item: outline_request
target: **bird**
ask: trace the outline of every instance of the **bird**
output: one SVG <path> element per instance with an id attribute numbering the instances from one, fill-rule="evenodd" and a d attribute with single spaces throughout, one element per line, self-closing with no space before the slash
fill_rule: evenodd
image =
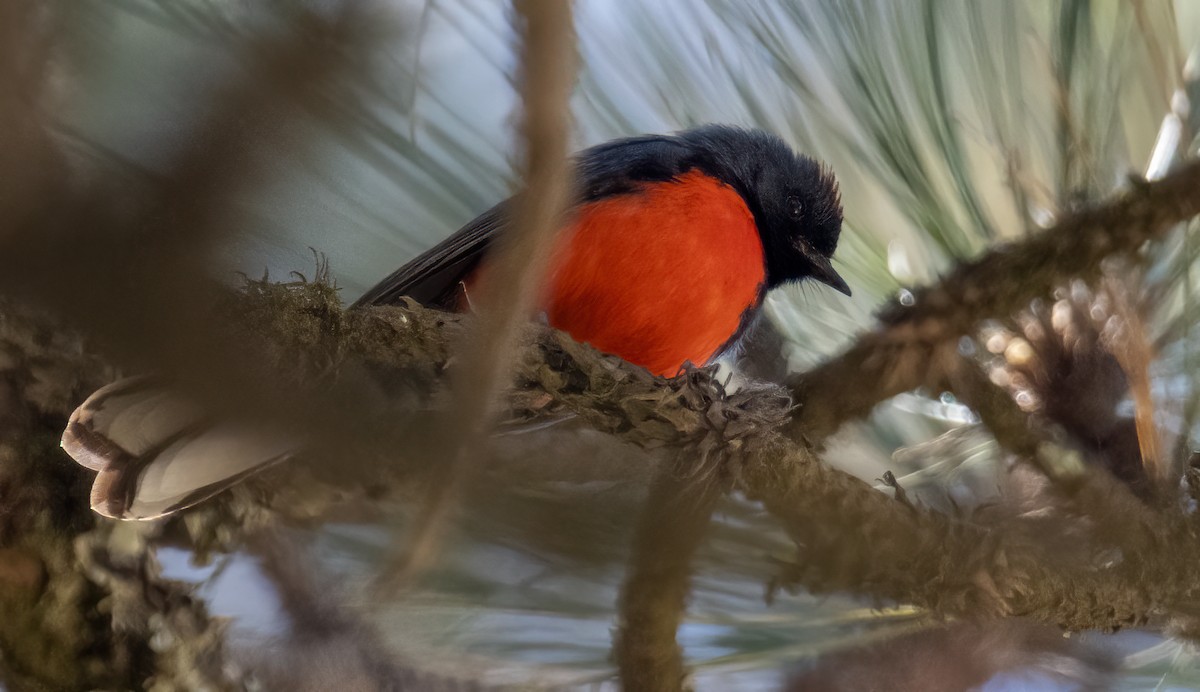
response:
<path id="1" fill-rule="evenodd" d="M 767 290 L 809 277 L 850 296 L 851 290 L 830 263 L 839 239 L 843 217 L 839 187 L 833 172 L 812 158 L 796 153 L 778 136 L 758 130 L 712 124 L 671 135 L 650 135 L 614 140 L 583 151 L 576 160 L 577 194 L 571 220 L 559 235 L 541 303 L 549 325 L 659 375 L 673 376 L 687 363 L 704 366 L 736 346 L 758 315 Z M 367 291 L 355 305 L 382 305 L 408 297 L 430 306 L 456 310 L 467 304 L 493 239 L 508 225 L 508 200 L 486 212 Z"/>
<path id="2" fill-rule="evenodd" d="M 671 134 L 644 135 L 614 140 L 583 150 L 574 158 L 574 197 L 552 249 L 549 269 L 538 294 L 538 308 L 551 327 L 660 376 L 673 377 L 688 367 L 710 364 L 735 351 L 759 317 L 766 292 L 781 286 L 811 279 L 849 296 L 852 291 L 831 264 L 844 222 L 840 191 L 833 170 L 766 131 L 723 125 L 707 125 Z M 61 446 L 79 463 L 99 472 L 92 491 L 92 509 L 107 516 L 131 519 L 155 519 L 209 498 L 257 470 L 290 458 L 297 450 L 295 441 L 247 429 L 246 425 L 195 425 L 204 415 L 195 405 L 163 390 L 155 378 L 142 376 L 118 381 L 93 394 L 71 415 Z M 366 291 L 350 308 L 395 304 L 407 298 L 446 311 L 470 310 L 493 243 L 509 226 L 511 199 L 497 204 Z"/>

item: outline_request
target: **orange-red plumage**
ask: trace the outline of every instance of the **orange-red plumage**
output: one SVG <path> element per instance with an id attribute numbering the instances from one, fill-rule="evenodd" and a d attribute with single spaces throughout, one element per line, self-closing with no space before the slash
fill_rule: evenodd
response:
<path id="1" fill-rule="evenodd" d="M 742 198 L 730 186 L 695 170 L 671 182 L 646 183 L 638 192 L 606 198 L 580 206 L 573 226 L 566 230 L 552 262 L 544 304 L 550 324 L 603 351 L 612 353 L 661 375 L 673 376 L 685 362 L 704 364 L 737 332 L 744 313 L 758 306 L 765 279 L 763 247 L 752 215 Z"/>

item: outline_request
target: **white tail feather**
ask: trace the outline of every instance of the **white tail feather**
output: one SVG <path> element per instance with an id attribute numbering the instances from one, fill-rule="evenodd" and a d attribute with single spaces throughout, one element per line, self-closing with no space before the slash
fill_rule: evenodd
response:
<path id="1" fill-rule="evenodd" d="M 200 406 L 178 395 L 151 377 L 137 377 L 118 381 L 95 392 L 71 415 L 61 446 L 80 464 L 98 472 L 91 496 L 92 508 L 102 515 L 122 519 L 152 519 L 162 517 L 213 496 L 252 473 L 291 457 L 300 444 L 288 435 L 237 422 L 211 420 Z"/>

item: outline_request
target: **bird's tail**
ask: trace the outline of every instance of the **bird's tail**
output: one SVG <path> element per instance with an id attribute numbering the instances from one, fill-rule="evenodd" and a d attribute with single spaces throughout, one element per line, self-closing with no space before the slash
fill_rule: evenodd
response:
<path id="1" fill-rule="evenodd" d="M 91 493 L 91 506 L 95 512 L 112 518 L 142 520 L 158 518 L 200 502 L 224 490 L 250 474 L 291 457 L 299 446 L 294 437 L 226 420 L 216 420 L 199 405 L 174 392 L 160 380 L 152 377 L 131 377 L 112 383 L 95 392 L 72 414 L 62 439 L 62 448 L 80 464 L 98 472 Z"/>

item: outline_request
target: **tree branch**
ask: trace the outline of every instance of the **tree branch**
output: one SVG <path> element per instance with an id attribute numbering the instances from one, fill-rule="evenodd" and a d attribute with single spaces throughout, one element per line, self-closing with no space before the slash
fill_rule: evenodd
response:
<path id="1" fill-rule="evenodd" d="M 911 306 L 894 301 L 880 310 L 878 327 L 860 338 L 842 354 L 790 380 L 789 384 L 801 406 L 789 429 L 813 441 L 823 440 L 844 422 L 867 414 L 879 403 L 894 395 L 939 381 L 957 362 L 957 342 L 986 318 L 1003 318 L 1025 307 L 1032 299 L 1049 295 L 1053 288 L 1069 278 L 1095 279 L 1100 275 L 1102 261 L 1110 257 L 1134 255 L 1149 240 L 1157 239 L 1176 224 L 1200 213 L 1200 161 L 1189 162 L 1156 182 L 1138 181 L 1129 191 L 1109 201 L 1060 219 L 1054 227 L 1010 245 L 995 248 L 974 261 L 964 262 L 938 283 L 916 290 Z"/>
<path id="2" fill-rule="evenodd" d="M 675 636 L 683 617 L 690 592 L 691 560 L 705 535 L 716 503 L 728 486 L 727 480 L 715 475 L 687 479 L 678 477 L 676 470 L 668 466 L 661 469 L 643 509 L 629 569 L 621 593 L 619 629 L 613 645 L 623 690 L 629 691 L 665 692 L 684 689 L 686 672 Z"/>
<path id="3" fill-rule="evenodd" d="M 800 549 L 799 560 L 783 572 L 778 585 L 800 586 L 817 593 L 847 591 L 889 602 L 913 603 L 942 615 L 973 616 L 986 615 L 1023 616 L 1074 630 L 1091 629 L 1110 630 L 1171 619 L 1181 635 L 1195 636 L 1197 624 L 1194 615 L 1200 590 L 1187 575 L 1200 566 L 1200 544 L 1191 519 L 1176 509 L 1151 510 L 1104 474 L 1086 474 L 1046 519 L 982 515 L 953 518 L 894 500 L 856 479 L 825 466 L 812 455 L 782 442 L 775 452 L 756 459 L 738 480 L 747 496 L 760 500 L 783 524 Z"/>
<path id="4" fill-rule="evenodd" d="M 765 504 L 797 542 L 802 560 L 782 576 L 781 584 L 800 585 L 817 592 L 848 591 L 890 602 L 916 603 L 944 615 L 1022 615 L 1076 629 L 1107 629 L 1160 620 L 1168 613 L 1185 624 L 1199 595 L 1189 576 L 1200 567 L 1200 549 L 1191 518 L 1176 506 L 1148 507 L 1105 474 L 1074 464 L 1075 472 L 1053 488 L 1057 498 L 1049 518 L 1025 518 L 994 510 L 963 516 L 949 516 L 897 501 L 857 479 L 823 465 L 811 450 L 784 435 L 791 405 L 779 389 L 721 395 L 719 385 L 703 370 L 670 381 L 658 378 L 550 330 L 531 326 L 527 333 L 533 342 L 516 365 L 517 389 L 509 400 L 510 415 L 521 420 L 570 410 L 590 426 L 647 448 L 682 448 L 699 477 L 732 478 L 736 487 Z M 372 309 L 345 315 L 343 349 L 349 362 L 370 348 L 373 370 L 383 374 L 390 359 L 411 369 L 430 342 L 446 340 L 464 318 L 412 307 Z M 687 531 L 670 559 L 658 565 L 637 562 L 629 583 L 644 583 L 646 573 L 668 576 L 655 592 L 673 607 L 640 593 L 625 597 L 625 617 L 661 634 L 681 613 L 679 584 L 686 582 Z M 702 509 L 707 492 L 656 495 Z M 656 644 L 641 655 L 668 653 L 673 642 L 639 633 Z M 672 504 L 652 504 L 642 525 L 673 511 Z M 704 512 L 677 513 L 681 526 L 702 526 Z M 643 555 L 664 544 L 651 532 L 640 537 Z M 287 479 L 272 473 L 269 491 L 286 495 Z M 668 654 L 650 671 L 674 670 Z M 313 289 L 296 286 L 286 290 L 300 294 Z M 1135 560 L 1114 560 L 1113 555 L 1138 556 Z M 661 604 L 655 615 L 647 605 Z"/>

